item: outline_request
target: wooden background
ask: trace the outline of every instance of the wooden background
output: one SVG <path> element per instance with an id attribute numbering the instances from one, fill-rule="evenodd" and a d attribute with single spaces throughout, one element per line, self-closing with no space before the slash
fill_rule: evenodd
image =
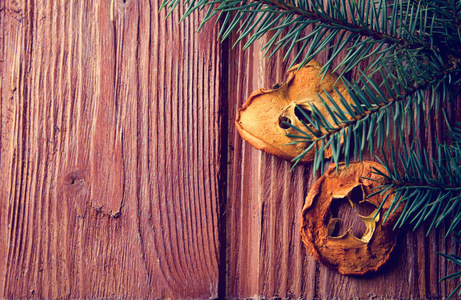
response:
<path id="1" fill-rule="evenodd" d="M 241 44 L 232 48 L 235 36 L 223 43 L 217 41 L 219 26 L 210 22 L 199 33 L 195 33 L 203 12 L 178 23 L 184 9 L 179 7 L 167 20 L 157 1 L 109 0 L 100 1 L 64 0 L 57 1 L 7 0 L 0 3 L 0 298 L 247 298 L 251 297 L 371 299 L 390 298 L 445 298 L 458 282 L 437 282 L 446 274 L 458 270 L 435 252 L 457 253 L 456 243 L 443 237 L 444 228 L 425 237 L 425 227 L 415 232 L 403 232 L 391 261 L 378 273 L 364 277 L 346 277 L 319 264 L 304 250 L 299 233 L 300 214 L 305 195 L 316 178 L 311 176 L 311 165 L 301 166 L 290 172 L 291 164 L 256 150 L 241 140 L 233 125 L 236 112 L 252 91 L 284 80 L 287 67 L 280 55 L 268 60 L 261 58 L 260 43 L 244 52 Z M 421 134 L 429 140 L 441 127 L 435 126 L 433 132 Z M 321 62 L 326 60 L 328 53 L 316 57 Z"/>

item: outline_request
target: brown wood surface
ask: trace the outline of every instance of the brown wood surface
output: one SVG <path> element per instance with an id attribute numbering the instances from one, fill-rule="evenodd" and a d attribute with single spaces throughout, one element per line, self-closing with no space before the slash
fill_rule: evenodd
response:
<path id="1" fill-rule="evenodd" d="M 159 1 L 110 0 L 100 1 L 61 0 L 57 1 L 0 1 L 0 298 L 247 298 L 251 297 L 371 299 L 390 298 L 445 298 L 458 282 L 437 282 L 441 277 L 458 269 L 435 253 L 440 252 L 456 253 L 458 249 L 452 239 L 444 240 L 444 228 L 425 236 L 425 228 L 403 232 L 391 261 L 380 272 L 364 277 L 343 276 L 317 263 L 304 249 L 299 233 L 300 215 L 305 196 L 315 180 L 310 165 L 300 166 L 290 173 L 291 164 L 256 150 L 241 139 L 233 125 L 236 112 L 252 91 L 284 80 L 287 66 L 280 55 L 268 60 L 261 58 L 260 41 L 244 52 L 241 45 L 231 48 L 236 36 L 220 44 L 217 39 L 219 27 L 210 21 L 199 33 L 195 33 L 204 12 L 196 13 L 179 24 L 184 8 L 180 7 L 165 20 L 165 11 L 159 12 Z M 440 116 L 431 116 L 434 126 L 419 135 L 429 145 L 443 129 Z M 461 109 L 454 104 L 449 110 L 451 120 L 459 120 Z M 317 57 L 324 62 L 328 52 Z M 341 211 L 347 218 L 351 211 Z"/>

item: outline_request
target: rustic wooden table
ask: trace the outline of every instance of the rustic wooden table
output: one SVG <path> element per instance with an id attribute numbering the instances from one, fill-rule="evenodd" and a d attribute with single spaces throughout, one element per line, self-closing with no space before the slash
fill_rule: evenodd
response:
<path id="1" fill-rule="evenodd" d="M 0 1 L 0 298 L 246 298 L 250 297 L 313 298 L 445 298 L 458 282 L 437 282 L 446 274 L 458 270 L 435 252 L 457 253 L 456 243 L 443 237 L 444 227 L 425 238 L 425 229 L 402 233 L 391 261 L 378 273 L 364 277 L 343 276 L 317 263 L 304 249 L 299 233 L 300 215 L 305 195 L 315 180 L 310 165 L 300 166 L 290 173 L 291 164 L 256 150 L 243 141 L 234 128 L 235 113 L 253 90 L 284 80 L 287 67 L 280 54 L 269 60 L 261 58 L 260 43 L 243 52 L 241 43 L 232 49 L 235 36 L 223 43 L 217 41 L 219 26 L 209 22 L 199 33 L 195 33 L 203 13 L 195 14 L 178 25 L 183 8 L 176 9 L 170 18 L 165 19 L 165 11 L 158 12 L 159 1 L 110 0 L 98 1 L 61 0 L 57 1 Z M 440 121 L 435 115 L 433 131 L 422 135 L 429 140 L 441 129 Z M 328 52 L 316 58 L 321 62 L 326 60 Z M 452 117 L 459 116 L 461 110 L 456 107 Z"/>

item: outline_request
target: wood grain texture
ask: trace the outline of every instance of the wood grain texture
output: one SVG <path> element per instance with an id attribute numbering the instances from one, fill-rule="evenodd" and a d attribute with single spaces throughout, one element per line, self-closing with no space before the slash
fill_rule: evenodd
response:
<path id="1" fill-rule="evenodd" d="M 165 20 L 165 11 L 158 12 L 159 2 L 110 0 L 106 1 L 2 1 L 0 13 L 1 27 L 1 94 L 0 195 L 0 298 L 36 298 L 163 297 L 172 298 L 189 297 L 208 298 L 217 296 L 219 273 L 218 200 L 218 176 L 220 172 L 220 87 L 221 45 L 216 41 L 217 29 L 211 22 L 199 35 L 194 33 L 201 17 L 196 14 L 178 26 L 180 10 Z"/>
<path id="2" fill-rule="evenodd" d="M 365 277 L 343 276 L 317 263 L 305 250 L 299 234 L 300 216 L 306 194 L 316 180 L 309 164 L 290 170 L 291 164 L 254 149 L 241 139 L 234 126 L 236 112 L 253 90 L 283 81 L 288 67 L 281 54 L 269 60 L 262 58 L 260 41 L 244 52 L 241 43 L 232 49 L 235 36 L 221 44 L 217 41 L 219 27 L 210 21 L 199 33 L 195 33 L 204 12 L 194 14 L 179 24 L 179 17 L 185 12 L 181 5 L 167 20 L 165 11 L 158 11 L 159 1 L 112 0 L 96 1 L 23 1 L 7 0 L 0 4 L 0 298 L 257 298 L 384 299 L 436 299 L 446 297 L 458 282 L 437 282 L 442 277 L 457 270 L 435 252 L 460 253 L 453 240 L 443 238 L 446 224 L 426 237 L 425 228 L 401 233 L 397 248 L 390 262 L 379 272 Z M 428 115 L 434 125 L 419 133 L 419 138 L 432 147 L 445 128 L 440 115 Z M 461 119 L 460 101 L 449 105 L 447 111 L 452 121 Z M 328 52 L 316 57 L 321 63 L 327 60 Z M 340 212 L 346 219 L 352 212 L 344 208 Z"/>

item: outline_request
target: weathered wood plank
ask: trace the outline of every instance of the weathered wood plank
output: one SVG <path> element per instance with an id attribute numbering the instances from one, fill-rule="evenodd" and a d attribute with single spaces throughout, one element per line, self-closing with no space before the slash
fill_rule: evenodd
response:
<path id="1" fill-rule="evenodd" d="M 299 166 L 290 173 L 290 164 L 254 149 L 240 138 L 237 131 L 232 128 L 237 110 L 246 100 L 252 91 L 262 87 L 270 87 L 273 83 L 284 81 L 287 67 L 279 55 L 268 61 L 261 57 L 260 48 L 261 44 L 257 44 L 245 53 L 238 47 L 230 52 L 231 73 L 229 87 L 229 143 L 232 147 L 229 170 L 229 191 L 227 215 L 228 231 L 228 296 L 233 297 L 262 297 L 317 298 L 326 299 L 335 298 L 348 299 L 357 297 L 362 298 L 390 298 L 394 299 L 427 298 L 444 298 L 457 286 L 457 281 L 439 283 L 438 280 L 447 274 L 453 273 L 456 267 L 446 262 L 437 252 L 458 253 L 457 245 L 451 242 L 445 245 L 444 228 L 425 236 L 428 226 L 424 226 L 415 232 L 405 231 L 401 233 L 396 249 L 388 263 L 377 273 L 360 277 L 344 276 L 314 261 L 307 252 L 301 242 L 299 234 L 300 214 L 306 194 L 317 178 L 311 174 L 311 165 Z M 422 136 L 429 134 L 426 140 L 433 142 L 435 136 L 441 137 L 442 131 L 441 115 L 431 117 L 435 125 L 428 133 L 421 131 Z M 346 207 L 341 207 L 340 214 L 347 219 L 352 217 L 353 213 Z M 323 53 L 315 58 L 321 62 L 328 60 L 328 53 Z M 362 222 L 356 218 L 347 224 L 357 226 Z M 453 110 L 453 116 L 459 114 L 459 110 Z"/>
<path id="2" fill-rule="evenodd" d="M 165 21 L 165 11 L 158 13 L 159 1 L 69 1 L 35 2 L 6 1 L 1 4 L 1 76 L 0 195 L 0 298 L 37 297 L 43 298 L 148 297 L 216 297 L 218 293 L 219 264 L 219 188 L 221 133 L 219 110 L 220 106 L 221 46 L 216 40 L 218 28 L 211 23 L 199 34 L 195 34 L 200 16 L 196 14 L 179 25 L 179 16 L 183 11 L 176 11 Z"/>
<path id="3" fill-rule="evenodd" d="M 232 147 L 230 154 L 228 207 L 226 211 L 228 220 L 228 296 L 233 297 L 250 297 L 254 296 L 275 297 L 298 297 L 313 298 L 315 294 L 315 271 L 316 265 L 312 258 L 306 256 L 303 251 L 299 233 L 299 217 L 307 190 L 309 179 L 309 168 L 297 168 L 294 172 L 290 172 L 290 164 L 256 150 L 243 141 L 238 134 L 233 123 L 237 110 L 244 103 L 251 92 L 260 87 L 270 87 L 274 83 L 284 80 L 281 75 L 285 72 L 287 65 L 280 63 L 280 58 L 269 61 L 262 59 L 258 46 L 243 52 L 240 44 L 231 52 L 229 61 L 231 70 L 229 88 L 229 143 Z"/>

